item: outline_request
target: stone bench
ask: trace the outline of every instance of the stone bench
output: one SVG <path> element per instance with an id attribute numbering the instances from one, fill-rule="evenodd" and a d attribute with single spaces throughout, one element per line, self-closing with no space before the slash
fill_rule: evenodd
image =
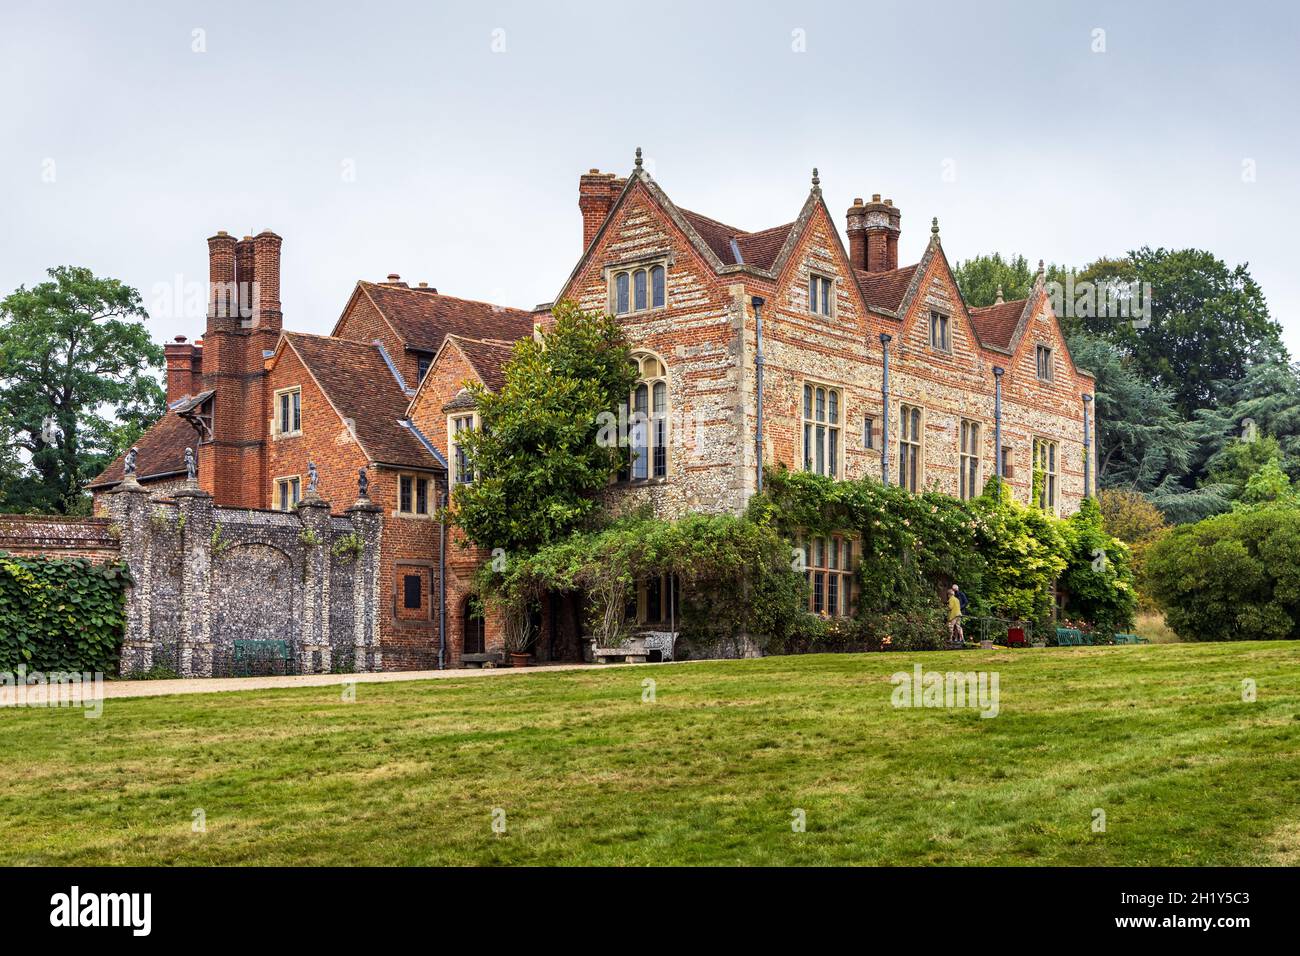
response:
<path id="1" fill-rule="evenodd" d="M 490 652 L 488 653 L 466 654 L 462 655 L 461 660 L 462 666 L 475 668 L 490 667 L 496 667 L 502 663 L 503 657 L 502 652 Z"/>

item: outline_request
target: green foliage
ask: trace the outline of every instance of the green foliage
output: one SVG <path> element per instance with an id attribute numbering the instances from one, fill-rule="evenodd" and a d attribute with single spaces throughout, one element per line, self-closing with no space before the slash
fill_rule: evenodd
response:
<path id="1" fill-rule="evenodd" d="M 1138 595 L 1139 610 L 1150 611 L 1155 607 L 1150 597 L 1150 588 L 1146 578 L 1146 559 L 1151 547 L 1171 530 L 1162 513 L 1144 496 L 1136 492 L 1119 489 L 1102 489 L 1098 495 L 1098 505 L 1102 514 L 1103 526 L 1106 532 L 1128 545 L 1134 582 Z"/>
<path id="2" fill-rule="evenodd" d="M 162 413 L 164 393 L 151 370 L 162 366 L 162 349 L 151 341 L 142 320 L 148 318 L 137 291 L 115 280 L 96 278 L 89 269 L 65 266 L 47 270 L 51 281 L 18 289 L 0 302 L 0 436 L 30 456 L 30 463 L 17 469 L 0 456 L 0 510 L 78 513 L 88 508 L 82 487 Z"/>
<path id="3" fill-rule="evenodd" d="M 597 509 L 596 495 L 619 470 L 623 453 L 619 447 L 600 443 L 601 417 L 626 399 L 637 376 L 621 327 L 613 317 L 580 310 L 571 303 L 562 303 L 554 309 L 555 324 L 540 342 L 530 338 L 519 341 L 504 371 L 505 383 L 497 394 L 475 384 L 470 387 L 477 404 L 482 427 L 466 432 L 463 443 L 476 471 L 476 481 L 454 488 L 452 518 L 471 540 L 484 547 L 505 549 L 509 553 L 528 553 L 561 539 L 590 522 Z"/>
<path id="4" fill-rule="evenodd" d="M 15 671 L 21 664 L 29 670 L 114 673 L 125 626 L 125 589 L 131 584 L 128 569 L 122 564 L 97 565 L 83 559 L 19 558 L 0 551 L 0 670 Z"/>
<path id="5" fill-rule="evenodd" d="M 1005 302 L 1028 297 L 1033 285 L 1035 273 L 1023 254 L 1004 259 L 998 252 L 991 255 L 981 255 L 956 263 L 952 270 L 954 278 L 969 308 L 993 305 L 1000 286 Z"/>
<path id="6" fill-rule="evenodd" d="M 1300 515 L 1300 508 L 1290 503 L 1271 503 L 1243 509 L 1177 528 L 1152 548 L 1146 563 L 1153 594 L 1165 610 L 1166 621 L 1182 640 L 1200 641 L 1300 639 Z"/>
<path id="7" fill-rule="evenodd" d="M 779 527 L 786 536 L 851 531 L 861 535 L 858 616 L 867 629 L 862 640 L 868 644 L 894 634 L 888 646 L 899 646 L 898 633 L 909 647 L 937 646 L 942 640 L 943 594 L 952 583 L 959 583 L 972 600 L 968 614 L 1020 618 L 1046 628 L 1052 620 L 1054 590 L 1058 580 L 1070 590 L 1071 612 L 1107 629 L 1131 623 L 1135 597 L 1127 548 L 1104 532 L 1095 503 L 1088 503 L 1079 516 L 1063 520 L 1017 503 L 997 481 L 990 481 L 982 495 L 968 503 L 934 492 L 916 494 L 869 479 L 838 482 L 812 474 L 779 470 L 768 473 L 765 495 L 752 501 L 749 515 Z M 1106 559 L 1100 572 L 1094 569 L 1099 552 Z"/>
<path id="8" fill-rule="evenodd" d="M 351 532 L 342 536 L 336 541 L 331 549 L 333 556 L 343 562 L 356 561 L 364 552 L 364 541 L 358 533 Z"/>

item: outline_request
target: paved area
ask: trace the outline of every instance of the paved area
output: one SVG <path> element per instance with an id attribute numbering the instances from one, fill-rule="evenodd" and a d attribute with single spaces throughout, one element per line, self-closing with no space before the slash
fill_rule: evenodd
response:
<path id="1" fill-rule="evenodd" d="M 347 674 L 329 674 L 255 677 L 161 680 L 123 680 L 105 681 L 104 686 L 104 699 L 143 697 L 321 686 L 335 686 L 354 681 L 359 684 L 446 679 L 481 678 L 570 670 L 619 667 L 655 666 L 643 664 L 602 664 L 571 663 L 539 665 L 523 668 L 457 669 Z M 0 697 L 0 706 L 7 702 L 6 697 Z"/>

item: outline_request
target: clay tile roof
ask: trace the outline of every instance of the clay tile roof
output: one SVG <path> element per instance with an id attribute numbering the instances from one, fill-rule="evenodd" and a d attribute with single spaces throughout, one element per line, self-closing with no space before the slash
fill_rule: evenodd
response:
<path id="1" fill-rule="evenodd" d="M 919 263 L 898 269 L 880 272 L 869 272 L 859 269 L 854 269 L 868 307 L 878 309 L 882 308 L 892 312 L 897 311 L 917 269 Z"/>
<path id="2" fill-rule="evenodd" d="M 409 398 L 400 387 L 377 347 L 371 344 L 337 338 L 286 332 L 285 337 L 343 418 L 350 420 L 355 435 L 367 455 L 380 463 L 427 468 L 439 467 L 437 461 L 412 431 L 398 423 L 405 420 Z"/>
<path id="3" fill-rule="evenodd" d="M 751 233 L 723 223 L 698 213 L 679 207 L 679 211 L 724 265 L 748 264 L 770 269 L 783 245 L 794 222 Z M 739 249 L 740 258 L 736 257 Z"/>
<path id="4" fill-rule="evenodd" d="M 372 300 L 410 348 L 436 352 L 447 334 L 512 341 L 532 333 L 534 315 L 526 311 L 443 295 L 431 289 L 417 289 L 367 282 L 361 282 Z"/>
<path id="5" fill-rule="evenodd" d="M 138 449 L 137 466 L 137 479 L 142 482 L 185 473 L 184 452 L 186 447 L 198 447 L 198 435 L 190 424 L 168 410 L 164 416 L 144 433 L 136 443 Z M 123 478 L 123 463 L 125 451 L 88 485 L 92 488 L 100 488 L 118 484 Z"/>
<path id="6" fill-rule="evenodd" d="M 504 366 L 513 354 L 513 342 L 489 339 L 473 339 L 460 336 L 454 336 L 455 341 L 478 376 L 491 391 L 498 392 L 504 384 Z"/>
<path id="7" fill-rule="evenodd" d="M 1009 347 L 1026 304 L 1027 299 L 1021 299 L 981 308 L 972 308 L 968 310 L 972 322 L 983 345 L 1004 349 Z"/>

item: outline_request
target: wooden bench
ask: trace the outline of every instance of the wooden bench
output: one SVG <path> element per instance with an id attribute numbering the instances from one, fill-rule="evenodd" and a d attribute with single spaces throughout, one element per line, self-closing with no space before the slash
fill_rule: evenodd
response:
<path id="1" fill-rule="evenodd" d="M 462 655 L 461 660 L 462 665 L 466 667 L 478 668 L 499 666 L 502 662 L 503 656 L 501 652 L 466 654 Z"/>

